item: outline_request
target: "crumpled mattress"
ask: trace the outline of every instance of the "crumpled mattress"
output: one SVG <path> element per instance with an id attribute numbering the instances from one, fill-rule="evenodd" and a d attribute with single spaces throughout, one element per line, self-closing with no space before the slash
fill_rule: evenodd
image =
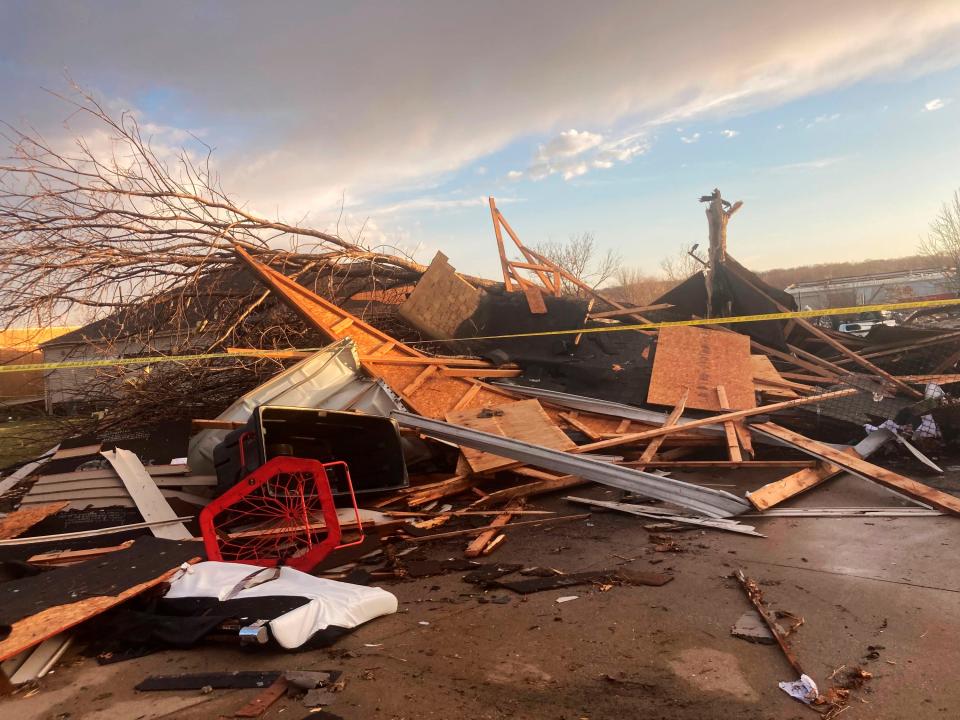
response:
<path id="1" fill-rule="evenodd" d="M 309 602 L 270 621 L 268 626 L 273 637 L 280 646 L 287 649 L 294 649 L 301 646 L 317 633 L 331 629 L 350 630 L 375 618 L 397 612 L 398 602 L 394 595 L 382 589 L 319 578 L 284 566 L 277 578 L 238 592 L 230 598 L 243 599 L 288 596 L 308 598 Z M 208 561 L 192 565 L 173 578 L 166 598 L 186 598 L 207 597 L 225 601 L 235 586 L 263 567 L 245 564 Z"/>

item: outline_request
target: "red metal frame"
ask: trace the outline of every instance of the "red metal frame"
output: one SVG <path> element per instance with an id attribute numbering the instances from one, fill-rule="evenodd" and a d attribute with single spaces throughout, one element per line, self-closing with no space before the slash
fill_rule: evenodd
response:
<path id="1" fill-rule="evenodd" d="M 333 550 L 363 543 L 365 536 L 348 466 L 343 462 L 322 463 L 316 460 L 283 456 L 271 459 L 203 509 L 198 520 L 209 560 L 241 562 L 269 567 L 283 564 L 308 573 Z M 327 468 L 343 466 L 355 514 L 360 539 L 349 543 L 341 543 L 341 529 L 327 474 Z M 322 513 L 323 527 L 319 526 L 315 519 Z"/>

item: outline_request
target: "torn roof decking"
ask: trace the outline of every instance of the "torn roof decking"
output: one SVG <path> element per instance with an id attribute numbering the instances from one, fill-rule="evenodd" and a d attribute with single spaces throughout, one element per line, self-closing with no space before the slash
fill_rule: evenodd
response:
<path id="1" fill-rule="evenodd" d="M 318 296 L 281 273 L 255 260 L 241 248 L 236 248 L 237 254 L 268 287 L 312 325 L 332 340 L 352 337 L 361 356 L 367 357 L 361 364 L 373 376 L 382 378 L 401 398 L 403 402 L 425 416 L 443 418 L 446 412 L 453 409 L 493 406 L 517 399 L 514 395 L 468 377 L 450 375 L 451 368 L 430 363 L 432 359 L 371 326 L 334 304 Z M 373 356 L 383 356 L 384 362 L 373 360 Z M 405 359 L 413 364 L 390 362 Z M 423 364 L 416 363 L 417 359 L 424 360 Z"/>
<path id="2" fill-rule="evenodd" d="M 255 260 L 241 248 L 237 248 L 237 254 L 265 284 L 308 322 L 332 340 L 350 337 L 355 342 L 365 370 L 375 377 L 381 378 L 402 400 L 407 406 L 426 417 L 443 419 L 449 411 L 496 406 L 525 398 L 508 390 L 492 386 L 465 375 L 468 370 L 450 368 L 373 327 L 334 304 L 322 298 L 281 273 Z M 613 434 L 619 424 L 619 419 L 583 413 L 579 419 L 600 435 Z M 712 441 L 695 433 L 685 433 L 670 440 L 678 443 Z M 545 407 L 547 414 L 556 422 L 566 424 L 553 408 Z"/>

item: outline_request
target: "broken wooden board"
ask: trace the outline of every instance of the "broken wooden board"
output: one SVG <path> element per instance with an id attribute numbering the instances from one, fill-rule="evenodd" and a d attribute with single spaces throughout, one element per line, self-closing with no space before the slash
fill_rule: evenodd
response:
<path id="1" fill-rule="evenodd" d="M 503 404 L 480 410 L 456 411 L 448 412 L 446 416 L 447 422 L 557 450 L 570 450 L 576 447 L 575 443 L 552 422 L 536 398 Z M 463 453 L 473 473 L 481 473 L 516 464 L 515 461 L 469 448 L 462 448 Z"/>
<path id="2" fill-rule="evenodd" d="M 783 441 L 801 451 L 837 466 L 851 473 L 893 489 L 946 512 L 960 515 L 960 499 L 884 468 L 872 464 L 860 458 L 834 448 L 772 423 L 763 423 L 750 426 L 752 430 Z"/>
<path id="3" fill-rule="evenodd" d="M 660 329 L 647 399 L 652 404 L 675 406 L 685 389 L 690 390 L 686 403 L 687 408 L 715 411 L 722 410 L 716 391 L 717 386 L 724 386 L 731 410 L 742 410 L 756 407 L 752 363 L 750 359 L 750 337 L 734 333 L 717 331 L 688 326 L 668 326 Z"/>
<path id="4" fill-rule="evenodd" d="M 514 503 L 490 523 L 491 529 L 475 538 L 468 546 L 465 551 L 466 558 L 474 558 L 486 553 L 487 548 L 496 538 L 499 534 L 502 527 L 508 524 L 513 517 L 513 510 L 522 507 L 518 504 Z"/>
<path id="5" fill-rule="evenodd" d="M 15 538 L 46 518 L 64 509 L 69 502 L 61 501 L 31 507 L 21 508 L 14 512 L 7 515 L 0 520 L 0 539 Z"/>
<path id="6" fill-rule="evenodd" d="M 795 385 L 781 376 L 767 356 L 763 355 L 751 355 L 750 357 L 755 389 L 772 397 L 793 398 L 799 397 L 798 392 L 790 385 Z"/>
<path id="7" fill-rule="evenodd" d="M 689 392 L 689 388 L 684 388 L 675 406 L 667 417 L 663 424 L 663 427 L 668 427 L 676 425 L 685 408 Z M 640 458 L 641 463 L 646 463 L 653 460 L 657 452 L 664 441 L 664 437 L 653 438 L 645 449 Z M 641 464 L 636 467 L 643 469 L 645 465 Z"/>
<path id="8" fill-rule="evenodd" d="M 432 339 L 446 339 L 454 337 L 457 328 L 474 314 L 480 302 L 481 292 L 459 276 L 443 253 L 438 251 L 427 270 L 422 276 L 407 299 L 398 309 L 398 315 Z"/>
<path id="9" fill-rule="evenodd" d="M 742 456 L 737 428 L 734 421 L 728 421 L 723 424 L 728 448 L 729 459 L 734 463 L 742 461 Z M 718 385 L 716 389 L 719 403 L 721 410 L 726 411 L 733 410 L 730 406 L 727 394 L 723 385 Z"/>
<path id="10" fill-rule="evenodd" d="M 233 717 L 259 717 L 264 714 L 269 707 L 286 693 L 288 688 L 288 683 L 285 677 L 281 676 L 274 681 L 271 685 L 258 694 L 244 706 L 234 712 Z"/>

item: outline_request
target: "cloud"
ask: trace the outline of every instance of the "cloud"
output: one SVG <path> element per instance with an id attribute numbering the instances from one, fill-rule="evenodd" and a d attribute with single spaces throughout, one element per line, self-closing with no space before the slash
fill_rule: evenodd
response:
<path id="1" fill-rule="evenodd" d="M 734 130 L 730 129 L 726 129 L 719 132 L 722 136 L 729 139 L 735 137 L 740 134 L 739 131 Z"/>
<path id="2" fill-rule="evenodd" d="M 681 142 L 688 144 L 693 144 L 699 141 L 700 137 L 701 137 L 699 131 L 689 136 L 681 136 Z"/>
<path id="3" fill-rule="evenodd" d="M 433 196 L 420 196 L 389 204 L 368 208 L 367 212 L 372 215 L 391 215 L 414 211 L 441 211 L 483 206 L 488 205 L 488 197 L 480 196 L 461 198 L 439 197 Z M 506 204 L 517 202 L 516 198 L 497 196 L 497 204 Z"/>
<path id="4" fill-rule="evenodd" d="M 644 152 L 653 126 L 734 116 L 875 77 L 887 78 L 951 67 L 960 62 L 960 3 L 949 0 L 905 4 L 900 0 L 850 0 L 844 3 L 775 1 L 760 4 L 734 0 L 725 5 L 719 33 L 716 24 L 691 24 L 689 3 L 638 4 L 631 0 L 608 0 L 602 10 L 570 0 L 491 1 L 491 5 L 410 0 L 402 4 L 358 0 L 346 6 L 291 0 L 283 13 L 253 0 L 180 4 L 101 3 L 78 0 L 51 11 L 45 3 L 7 3 L 1 28 L 0 119 L 55 130 L 70 111 L 43 94 L 38 88 L 63 89 L 62 68 L 107 99 L 128 98 L 153 123 L 172 128 L 205 128 L 224 187 L 233 197 L 289 218 L 307 213 L 336 218 L 342 194 L 368 198 L 450 177 L 495 152 L 547 137 L 544 171 L 567 178 L 607 167 Z M 489 52 L 489 16 L 510 14 L 497 31 L 502 52 Z M 563 129 L 587 128 L 553 146 Z M 564 143 L 577 152 L 563 156 L 549 152 Z M 594 52 L 597 37 L 603 38 L 603 52 Z M 318 43 L 317 28 L 330 30 Z M 135 35 L 136 43 L 116 42 Z"/>
<path id="5" fill-rule="evenodd" d="M 950 99 L 935 98 L 924 104 L 924 112 L 933 112 L 941 109 L 951 102 Z"/>
<path id="6" fill-rule="evenodd" d="M 834 113 L 832 114 L 823 114 L 816 117 L 810 122 L 806 126 L 808 129 L 820 124 L 832 122 L 840 118 L 840 113 Z"/>
<path id="7" fill-rule="evenodd" d="M 813 160 L 774 166 L 770 169 L 777 172 L 793 171 L 814 170 L 823 169 L 837 164 L 843 161 L 845 158 L 841 156 L 821 158 Z"/>
<path id="8" fill-rule="evenodd" d="M 548 142 L 539 146 L 530 165 L 525 174 L 513 170 L 506 175 L 508 179 L 515 180 L 525 176 L 532 180 L 541 180 L 555 174 L 561 175 L 564 180 L 570 180 L 581 176 L 593 169 L 608 169 L 619 163 L 629 162 L 634 157 L 646 151 L 647 146 L 646 142 L 630 134 L 615 140 L 606 140 L 602 134 L 572 129 L 563 132 Z"/>

